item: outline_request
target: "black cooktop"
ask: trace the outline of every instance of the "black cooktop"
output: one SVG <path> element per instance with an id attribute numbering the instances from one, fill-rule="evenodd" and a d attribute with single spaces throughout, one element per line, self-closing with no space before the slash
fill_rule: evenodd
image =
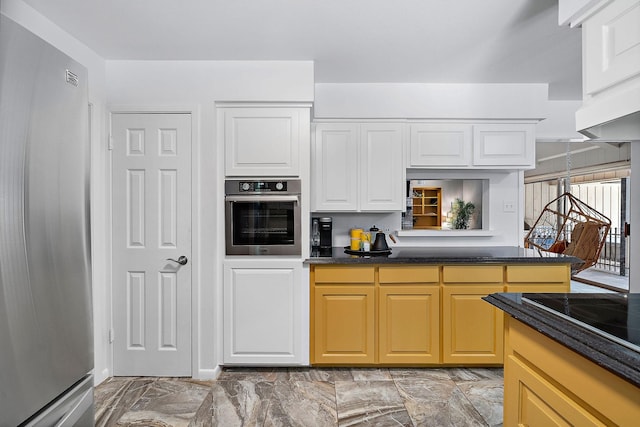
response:
<path id="1" fill-rule="evenodd" d="M 578 293 L 562 294 L 522 293 L 522 303 L 528 303 L 551 312 L 598 333 L 621 344 L 640 352 L 640 294 L 601 294 Z"/>

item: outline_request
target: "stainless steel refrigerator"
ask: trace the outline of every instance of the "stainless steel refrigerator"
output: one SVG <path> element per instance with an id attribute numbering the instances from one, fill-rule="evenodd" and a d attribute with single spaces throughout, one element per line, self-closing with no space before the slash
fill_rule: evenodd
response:
<path id="1" fill-rule="evenodd" d="M 0 15 L 0 426 L 34 425 L 39 426 L 93 426 L 93 351 L 91 294 L 88 175 L 89 127 L 86 69 L 5 16 Z"/>

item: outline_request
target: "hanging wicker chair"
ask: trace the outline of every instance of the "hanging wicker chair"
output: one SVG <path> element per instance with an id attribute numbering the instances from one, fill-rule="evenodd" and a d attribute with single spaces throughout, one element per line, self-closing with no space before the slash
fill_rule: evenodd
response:
<path id="1" fill-rule="evenodd" d="M 574 256 L 584 261 L 583 265 L 572 265 L 572 275 L 594 265 L 597 261 L 611 226 L 611 220 L 575 197 L 570 193 L 564 193 L 547 204 L 536 221 L 527 234 L 524 241 L 524 246 L 530 248 L 536 248 L 540 250 Z"/>

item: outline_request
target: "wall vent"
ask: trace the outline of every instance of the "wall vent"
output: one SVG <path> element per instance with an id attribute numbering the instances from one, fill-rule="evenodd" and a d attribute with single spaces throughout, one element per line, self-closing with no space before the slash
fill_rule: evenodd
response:
<path id="1" fill-rule="evenodd" d="M 78 76 L 74 73 L 67 69 L 66 72 L 66 82 L 73 85 L 77 87 L 79 83 Z"/>

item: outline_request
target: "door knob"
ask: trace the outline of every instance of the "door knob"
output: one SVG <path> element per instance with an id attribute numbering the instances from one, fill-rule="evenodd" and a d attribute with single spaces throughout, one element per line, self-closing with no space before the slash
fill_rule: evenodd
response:
<path id="1" fill-rule="evenodd" d="M 171 258 L 167 258 L 167 260 L 175 262 L 181 265 L 186 265 L 188 261 L 188 258 L 185 256 L 181 256 L 176 260 Z"/>

